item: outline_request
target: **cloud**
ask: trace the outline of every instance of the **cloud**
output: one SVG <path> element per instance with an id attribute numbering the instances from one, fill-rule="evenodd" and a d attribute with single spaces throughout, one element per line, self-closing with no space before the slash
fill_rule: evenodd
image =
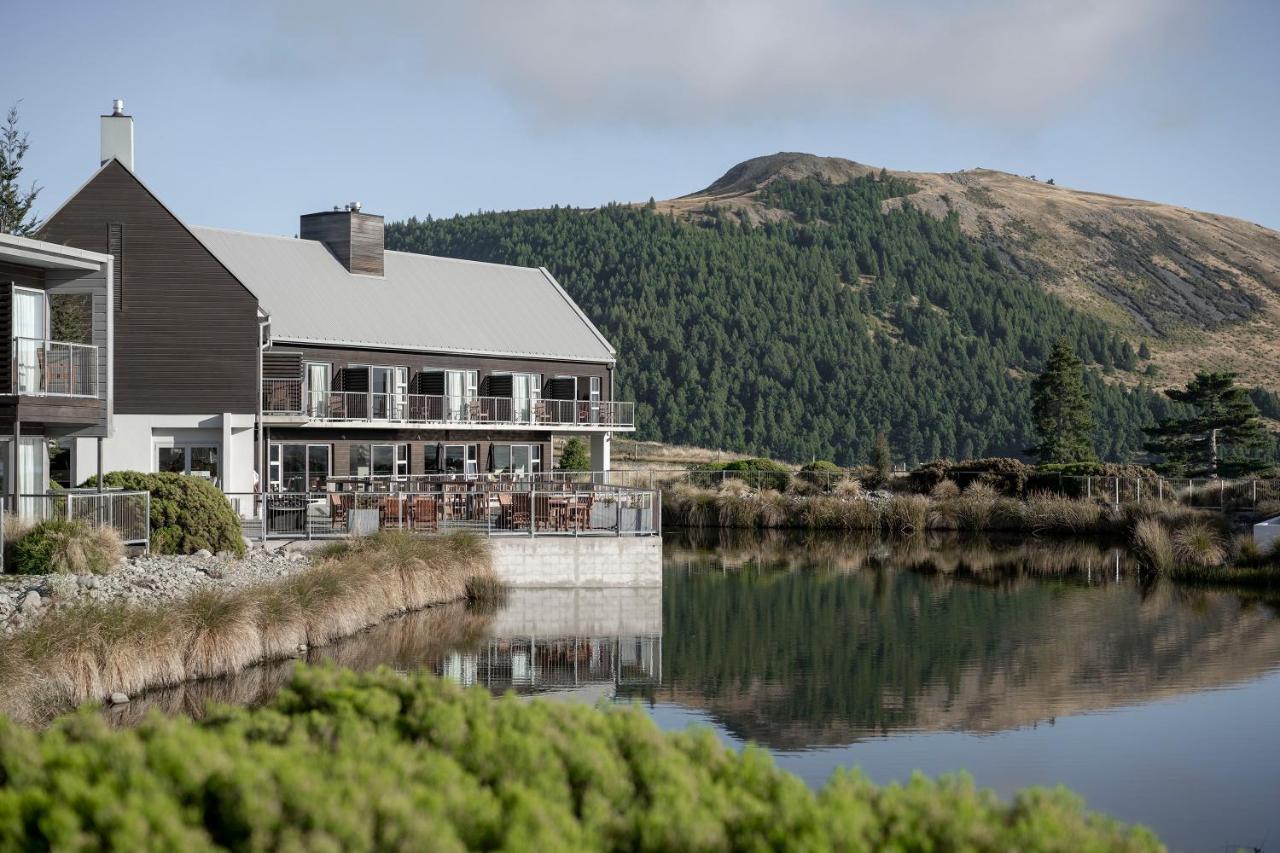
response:
<path id="1" fill-rule="evenodd" d="M 1168 45 L 1168 36 L 1189 29 L 1193 0 L 690 0 L 368 0 L 296 0 L 279 19 L 288 45 L 306 48 L 318 38 L 332 57 L 360 45 L 361 62 L 392 56 L 431 78 L 483 80 L 544 120 L 661 123 L 700 121 L 761 121 L 903 103 L 941 109 L 978 118 L 1020 122 L 1042 119 L 1083 93 L 1108 84 Z"/>

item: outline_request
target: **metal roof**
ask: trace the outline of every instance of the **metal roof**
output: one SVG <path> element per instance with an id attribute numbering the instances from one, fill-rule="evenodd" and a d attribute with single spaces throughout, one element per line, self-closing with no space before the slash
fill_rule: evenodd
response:
<path id="1" fill-rule="evenodd" d="M 288 342 L 606 362 L 614 361 L 615 351 L 546 270 L 391 251 L 385 252 L 383 277 L 352 274 L 319 241 L 192 226 L 191 231 L 258 299 L 271 318 L 272 339 Z"/>

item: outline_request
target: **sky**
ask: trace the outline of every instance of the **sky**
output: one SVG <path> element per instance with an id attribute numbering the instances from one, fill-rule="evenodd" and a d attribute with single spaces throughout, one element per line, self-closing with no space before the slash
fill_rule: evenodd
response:
<path id="1" fill-rule="evenodd" d="M 699 190 L 744 159 L 780 151 L 805 151 L 899 170 L 952 171 L 980 166 L 1056 180 L 1060 185 L 1179 204 L 1280 228 L 1280 49 L 1280 3 L 1269 0 L 744 0 L 291 0 L 201 3 L 118 0 L 111 3 L 46 1 L 8 7 L 0 107 L 16 103 L 30 143 L 24 176 L 44 186 L 37 207 L 46 216 L 81 185 L 98 165 L 98 118 L 119 97 L 135 120 L 135 172 L 188 223 L 282 234 L 297 233 L 297 216 L 354 200 L 389 220 L 494 210 L 668 198 Z"/>

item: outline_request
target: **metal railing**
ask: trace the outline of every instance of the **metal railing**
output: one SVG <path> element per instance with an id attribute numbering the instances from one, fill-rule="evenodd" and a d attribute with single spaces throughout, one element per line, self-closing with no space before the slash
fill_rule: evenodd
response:
<path id="1" fill-rule="evenodd" d="M 6 508 L 25 521 L 40 522 L 54 519 L 81 520 L 95 526 L 106 526 L 115 530 L 126 545 L 141 546 L 149 551 L 150 533 L 150 492 L 144 491 L 103 490 L 54 490 L 43 494 L 19 494 L 14 505 L 13 495 L 5 498 Z"/>
<path id="2" fill-rule="evenodd" d="M 302 380 L 286 379 L 263 379 L 263 412 L 268 415 L 294 415 L 313 420 L 343 422 L 387 421 L 420 424 L 486 424 L 505 425 L 634 427 L 634 402 L 539 399 L 527 400 L 510 397 L 481 397 L 373 392 L 315 391 L 306 389 Z"/>
<path id="3" fill-rule="evenodd" d="M 438 490 L 385 492 L 359 491 L 289 492 L 227 496 L 244 511 L 252 500 L 252 513 L 242 519 L 251 538 L 323 539 L 372 534 L 385 528 L 428 534 L 464 530 L 484 535 L 567 536 L 659 536 L 662 512 L 656 491 L 590 485 L 550 487 L 529 481 L 485 484 L 467 483 L 442 484 Z"/>
<path id="4" fill-rule="evenodd" d="M 22 337 L 14 337 L 12 344 L 12 368 L 11 387 L 14 394 L 99 397 L 98 368 L 99 348 L 92 345 Z"/>

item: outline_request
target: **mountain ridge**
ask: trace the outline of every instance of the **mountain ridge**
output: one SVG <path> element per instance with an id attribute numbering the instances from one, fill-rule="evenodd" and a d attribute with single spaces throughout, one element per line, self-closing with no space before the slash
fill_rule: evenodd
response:
<path id="1" fill-rule="evenodd" d="M 695 218 L 710 205 L 754 225 L 792 215 L 761 203 L 760 192 L 777 180 L 841 183 L 881 173 L 912 182 L 916 192 L 883 202 L 885 213 L 907 204 L 940 218 L 955 214 L 961 230 L 991 247 L 1021 272 L 1072 307 L 1105 321 L 1122 334 L 1148 342 L 1160 385 L 1182 383 L 1198 369 L 1235 370 L 1246 382 L 1274 388 L 1280 372 L 1280 233 L 1243 219 L 1157 202 L 1065 187 L 988 168 L 939 173 L 883 169 L 847 159 L 796 152 L 780 152 L 742 161 L 702 190 L 655 204 L 659 211 Z"/>

